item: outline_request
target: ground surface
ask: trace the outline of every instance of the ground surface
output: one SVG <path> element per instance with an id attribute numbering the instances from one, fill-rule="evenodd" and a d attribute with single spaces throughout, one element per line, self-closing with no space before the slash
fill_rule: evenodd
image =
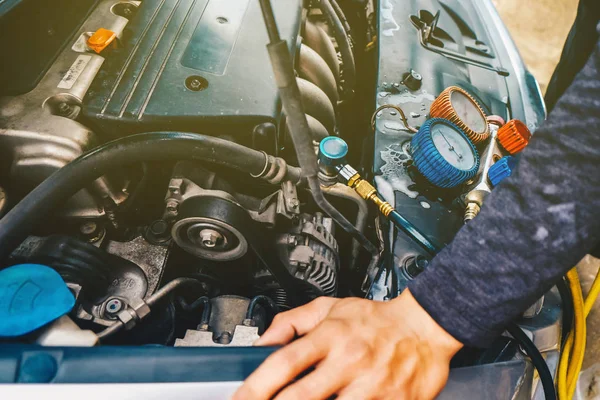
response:
<path id="1" fill-rule="evenodd" d="M 555 66 L 559 59 L 565 39 L 569 31 L 576 14 L 578 0 L 493 0 L 497 7 L 505 23 L 509 29 L 530 71 L 535 75 L 544 91 L 546 88 Z M 600 301 L 598 301 L 588 319 L 587 351 L 583 366 L 584 370 L 595 364 L 600 364 Z M 578 266 L 584 289 L 585 294 L 588 290 L 600 266 L 600 260 L 587 256 Z M 600 398 L 593 395 L 586 398 Z"/>

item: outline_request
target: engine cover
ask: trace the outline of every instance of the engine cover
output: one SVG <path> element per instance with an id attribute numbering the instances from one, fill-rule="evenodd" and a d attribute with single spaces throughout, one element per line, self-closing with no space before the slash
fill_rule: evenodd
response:
<path id="1" fill-rule="evenodd" d="M 111 50 L 84 100 L 84 114 L 96 131 L 118 136 L 145 131 L 172 130 L 227 135 L 247 144 L 256 125 L 268 122 L 278 125 L 281 108 L 266 47 L 268 40 L 258 1 L 248 0 L 144 0 L 124 31 L 120 49 Z M 302 0 L 278 0 L 274 6 L 282 37 L 295 49 L 300 27 L 302 8 Z"/>

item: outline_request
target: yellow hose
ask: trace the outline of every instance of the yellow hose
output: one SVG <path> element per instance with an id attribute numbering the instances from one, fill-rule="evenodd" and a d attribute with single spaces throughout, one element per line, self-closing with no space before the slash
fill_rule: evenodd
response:
<path id="1" fill-rule="evenodd" d="M 558 371 L 558 392 L 560 400 L 571 400 L 575 392 L 585 353 L 586 341 L 586 319 L 592 308 L 600 293 L 600 271 L 597 273 L 589 293 L 584 302 L 579 277 L 575 268 L 566 273 L 573 299 L 574 311 L 574 326 L 567 339 L 561 355 Z"/>

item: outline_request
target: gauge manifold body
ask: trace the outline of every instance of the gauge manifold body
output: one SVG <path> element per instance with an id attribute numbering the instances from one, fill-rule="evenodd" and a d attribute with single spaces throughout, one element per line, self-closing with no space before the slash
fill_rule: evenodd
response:
<path id="1" fill-rule="evenodd" d="M 512 155 L 519 153 L 527 146 L 532 135 L 526 125 L 522 122 L 518 120 L 511 120 L 498 130 L 498 141 L 504 149 Z"/>
<path id="2" fill-rule="evenodd" d="M 482 142 L 488 138 L 490 134 L 484 111 L 478 103 L 468 92 L 457 86 L 451 86 L 444 90 L 433 103 L 430 110 L 430 116 L 433 118 L 443 118 L 449 120 L 462 129 L 472 142 L 476 144 Z"/>
<path id="3" fill-rule="evenodd" d="M 411 148 L 414 164 L 422 175 L 433 185 L 443 188 L 450 188 L 455 187 L 474 177 L 479 169 L 479 156 L 475 147 L 464 132 L 457 126 L 448 120 L 436 118 L 427 121 L 413 138 L 411 144 Z"/>

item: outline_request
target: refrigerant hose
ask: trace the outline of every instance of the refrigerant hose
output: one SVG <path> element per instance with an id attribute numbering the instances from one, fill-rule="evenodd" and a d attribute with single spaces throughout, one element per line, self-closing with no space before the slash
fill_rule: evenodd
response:
<path id="1" fill-rule="evenodd" d="M 575 322 L 566 340 L 562 350 L 558 371 L 558 385 L 559 399 L 562 400 L 572 399 L 575 393 L 579 376 L 582 366 L 585 353 L 586 343 L 586 319 L 592 308 L 600 293 L 600 271 L 598 271 L 587 296 L 584 301 L 579 278 L 576 268 L 574 268 L 566 274 L 572 298 L 574 317 Z"/>

